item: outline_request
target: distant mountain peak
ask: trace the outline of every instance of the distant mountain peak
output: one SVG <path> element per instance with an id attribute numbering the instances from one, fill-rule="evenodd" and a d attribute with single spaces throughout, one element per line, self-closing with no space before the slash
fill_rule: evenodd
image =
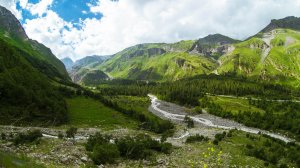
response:
<path id="1" fill-rule="evenodd" d="M 275 29 L 282 28 L 287 29 L 300 30 L 300 18 L 298 17 L 293 16 L 289 16 L 281 19 L 272 19 L 270 24 L 261 31 L 261 32 L 266 33 L 264 32 L 268 32 Z"/>
<path id="2" fill-rule="evenodd" d="M 210 57 L 217 59 L 222 55 L 232 50 L 232 49 L 230 45 L 235 43 L 239 42 L 239 41 L 223 35 L 221 34 L 212 34 L 202 38 L 201 38 L 195 42 L 191 49 L 188 51 L 193 54 L 198 54 Z"/>
<path id="3" fill-rule="evenodd" d="M 67 70 L 70 70 L 74 64 L 74 62 L 71 58 L 67 57 L 66 57 L 62 59 L 61 60 L 65 66 Z"/>
<path id="4" fill-rule="evenodd" d="M 238 42 L 238 40 L 233 39 L 227 36 L 220 34 L 211 34 L 203 38 L 201 38 L 197 41 L 198 43 L 207 44 L 230 44 Z"/>
<path id="5" fill-rule="evenodd" d="M 10 36 L 20 38 L 26 40 L 28 39 L 28 37 L 25 32 L 21 24 L 18 20 L 9 10 L 4 7 L 0 6 L 0 30 L 4 30 L 5 32 L 9 33 Z"/>

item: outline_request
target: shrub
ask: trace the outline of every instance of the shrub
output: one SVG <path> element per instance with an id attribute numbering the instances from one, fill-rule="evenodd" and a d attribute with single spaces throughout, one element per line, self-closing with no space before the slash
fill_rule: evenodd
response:
<path id="1" fill-rule="evenodd" d="M 1 133 L 1 138 L 2 140 L 6 140 L 6 134 L 5 133 Z"/>
<path id="2" fill-rule="evenodd" d="M 215 140 L 220 141 L 221 141 L 225 138 L 226 134 L 225 130 L 223 133 L 219 133 L 215 135 Z"/>
<path id="3" fill-rule="evenodd" d="M 171 129 L 166 131 L 162 134 L 161 138 L 161 142 L 165 142 L 166 141 L 168 137 L 170 137 L 174 135 L 174 131 L 175 130 Z"/>
<path id="4" fill-rule="evenodd" d="M 95 164 L 99 165 L 100 164 L 110 163 L 114 163 L 117 158 L 119 158 L 120 154 L 118 149 L 116 145 L 114 144 L 105 143 L 103 144 L 97 144 L 93 149 L 93 153 L 92 151 L 91 157 Z"/>
<path id="5" fill-rule="evenodd" d="M 148 135 L 142 134 L 132 137 L 128 136 L 115 140 L 115 144 L 110 143 L 111 136 L 106 136 L 98 133 L 89 137 L 88 141 L 85 146 L 87 150 L 91 152 L 90 156 L 95 163 L 98 164 L 112 163 L 120 156 L 128 159 L 132 159 L 136 160 L 141 159 L 146 159 L 153 155 L 154 152 L 160 152 L 168 154 L 172 151 L 172 145 L 169 143 L 162 143 L 158 141 L 154 140 Z"/>
<path id="6" fill-rule="evenodd" d="M 99 133 L 94 134 L 96 135 L 91 135 L 88 139 L 88 140 L 85 146 L 87 151 L 93 151 L 93 149 L 97 144 L 101 145 L 104 144 L 109 143 L 110 138 L 109 136 L 105 136 Z"/>
<path id="7" fill-rule="evenodd" d="M 36 141 L 43 136 L 40 130 L 33 130 L 35 131 L 30 131 L 25 134 L 23 133 L 19 133 L 13 140 L 14 144 L 16 145 L 20 144 L 29 143 Z"/>
<path id="8" fill-rule="evenodd" d="M 196 106 L 194 109 L 195 112 L 199 114 L 202 114 L 202 108 L 200 106 Z"/>
<path id="9" fill-rule="evenodd" d="M 210 139 L 207 137 L 203 137 L 205 136 L 197 134 L 193 136 L 189 136 L 186 141 L 186 143 L 191 143 L 198 142 L 207 141 Z"/>
<path id="10" fill-rule="evenodd" d="M 218 145 L 219 141 L 216 139 L 214 139 L 213 142 L 214 145 Z"/>
<path id="11" fill-rule="evenodd" d="M 58 138 L 61 139 L 65 138 L 64 137 L 64 136 L 60 131 L 58 134 Z"/>
<path id="12" fill-rule="evenodd" d="M 170 143 L 162 143 L 161 146 L 161 152 L 165 153 L 166 154 L 170 154 L 172 150 L 172 144 Z"/>
<path id="13" fill-rule="evenodd" d="M 194 126 L 194 122 L 191 118 L 186 115 L 184 119 L 184 121 L 187 125 L 188 128 L 193 128 Z"/>
<path id="14" fill-rule="evenodd" d="M 77 128 L 73 127 L 69 128 L 66 132 L 67 139 L 68 138 L 73 138 L 74 140 L 75 136 L 76 132 L 77 134 Z"/>

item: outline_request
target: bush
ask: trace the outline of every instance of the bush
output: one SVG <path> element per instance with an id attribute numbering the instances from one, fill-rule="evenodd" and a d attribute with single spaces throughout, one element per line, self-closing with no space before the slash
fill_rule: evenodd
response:
<path id="1" fill-rule="evenodd" d="M 120 154 L 118 149 L 116 145 L 114 144 L 105 143 L 103 144 L 97 144 L 93 149 L 93 153 L 92 151 L 91 157 L 95 164 L 99 165 L 100 164 L 110 163 L 114 163 L 117 158 L 119 158 Z"/>
<path id="2" fill-rule="evenodd" d="M 163 133 L 161 137 L 161 142 L 165 142 L 166 141 L 168 137 L 170 137 L 174 135 L 174 130 L 172 129 L 170 130 L 168 130 Z"/>
<path id="3" fill-rule="evenodd" d="M 128 136 L 115 140 L 115 144 L 110 143 L 111 137 L 102 135 L 98 133 L 93 136 L 90 136 L 86 145 L 85 146 L 87 150 L 91 152 L 90 156 L 95 163 L 97 164 L 112 163 L 120 156 L 128 159 L 132 159 L 136 160 L 141 159 L 146 159 L 153 155 L 154 152 L 160 152 L 168 154 L 172 151 L 172 145 L 169 143 L 162 143 L 158 141 L 154 140 L 148 135 L 142 134 L 132 137 Z"/>
<path id="4" fill-rule="evenodd" d="M 30 143 L 36 141 L 43 136 L 40 130 L 33 130 L 35 131 L 30 131 L 25 134 L 23 133 L 19 133 L 13 140 L 14 144 L 17 145 L 26 143 Z"/>
<path id="5" fill-rule="evenodd" d="M 110 142 L 110 138 L 109 136 L 105 136 L 99 133 L 94 134 L 96 135 L 91 135 L 88 139 L 88 140 L 85 146 L 87 151 L 93 151 L 93 149 L 96 145 L 100 144 L 99 145 L 105 144 Z"/>
<path id="6" fill-rule="evenodd" d="M 145 135 L 139 135 L 135 137 L 131 137 L 129 136 L 119 139 L 116 144 L 117 144 L 121 156 L 126 158 L 133 159 L 137 159 L 135 160 L 141 159 L 145 159 L 149 157 L 153 154 L 151 150 L 151 149 L 159 151 L 161 151 L 160 145 L 158 141 L 152 140 L 149 136 Z"/>
<path id="7" fill-rule="evenodd" d="M 161 152 L 165 153 L 166 154 L 170 154 L 172 150 L 172 144 L 170 143 L 162 143 L 161 146 Z"/>
<path id="8" fill-rule="evenodd" d="M 202 108 L 200 106 L 196 106 L 194 109 L 195 112 L 199 114 L 202 114 Z"/>
<path id="9" fill-rule="evenodd" d="M 1 133 L 1 138 L 2 140 L 6 140 L 6 134 L 5 133 Z"/>
<path id="10" fill-rule="evenodd" d="M 64 137 L 64 136 L 60 131 L 58 134 L 58 138 L 61 139 L 65 138 Z"/>
<path id="11" fill-rule="evenodd" d="M 207 137 L 203 137 L 205 136 L 197 134 L 193 136 L 189 136 L 186 141 L 186 143 L 191 143 L 198 142 L 207 141 L 210 139 Z"/>
<path id="12" fill-rule="evenodd" d="M 194 122 L 191 118 L 186 115 L 184 119 L 184 121 L 187 125 L 188 128 L 193 128 L 194 126 Z"/>
<path id="13" fill-rule="evenodd" d="M 215 135 L 215 140 L 220 141 L 221 141 L 225 138 L 226 134 L 225 130 L 223 133 L 219 133 Z"/>
<path id="14" fill-rule="evenodd" d="M 69 128 L 66 132 L 67 139 L 68 138 L 73 138 L 74 140 L 75 136 L 76 132 L 77 134 L 77 128 L 73 127 Z"/>
<path id="15" fill-rule="evenodd" d="M 219 141 L 216 139 L 214 139 L 213 142 L 214 145 L 218 145 Z"/>

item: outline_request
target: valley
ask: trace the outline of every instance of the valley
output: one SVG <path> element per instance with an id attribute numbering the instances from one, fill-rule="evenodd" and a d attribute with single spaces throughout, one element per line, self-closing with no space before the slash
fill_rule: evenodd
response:
<path id="1" fill-rule="evenodd" d="M 0 5 L 0 168 L 73 167 L 78 168 L 131 167 L 241 167 L 300 167 L 300 18 L 291 16 L 280 19 L 274 19 L 262 30 L 242 41 L 220 34 L 212 34 L 196 39 L 165 43 L 150 43 L 136 44 L 109 55 L 90 55 L 73 61 L 68 55 L 60 60 L 44 45 L 30 38 L 23 27 L 23 22 L 7 9 Z"/>

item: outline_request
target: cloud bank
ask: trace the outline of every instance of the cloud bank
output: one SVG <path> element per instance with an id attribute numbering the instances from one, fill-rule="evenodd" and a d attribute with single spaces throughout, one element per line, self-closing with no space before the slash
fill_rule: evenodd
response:
<path id="1" fill-rule="evenodd" d="M 238 39 L 244 39 L 256 33 L 267 25 L 271 19 L 277 19 L 289 16 L 300 16 L 300 0 L 193 0 L 149 0 L 145 1 L 137 0 L 121 0 L 117 1 L 105 0 L 92 0 L 92 2 L 85 4 L 89 6 L 90 11 L 80 11 L 83 12 L 99 13 L 103 15 L 100 19 L 92 18 L 82 19 L 77 23 L 67 22 L 51 9 L 51 5 L 53 5 L 53 0 L 42 0 L 35 4 L 28 3 L 28 0 L 0 0 L 0 5 L 3 5 L 12 11 L 19 19 L 23 19 L 23 25 L 29 37 L 34 39 L 42 43 L 51 48 L 54 53 L 60 58 L 67 57 L 78 59 L 88 55 L 104 55 L 113 54 L 125 48 L 139 43 L 162 42 L 172 42 L 189 39 L 196 39 L 214 33 L 220 33 Z M 15 8 L 18 1 L 22 8 L 28 10 L 31 14 L 36 16 L 33 20 L 22 18 L 22 13 Z"/>

